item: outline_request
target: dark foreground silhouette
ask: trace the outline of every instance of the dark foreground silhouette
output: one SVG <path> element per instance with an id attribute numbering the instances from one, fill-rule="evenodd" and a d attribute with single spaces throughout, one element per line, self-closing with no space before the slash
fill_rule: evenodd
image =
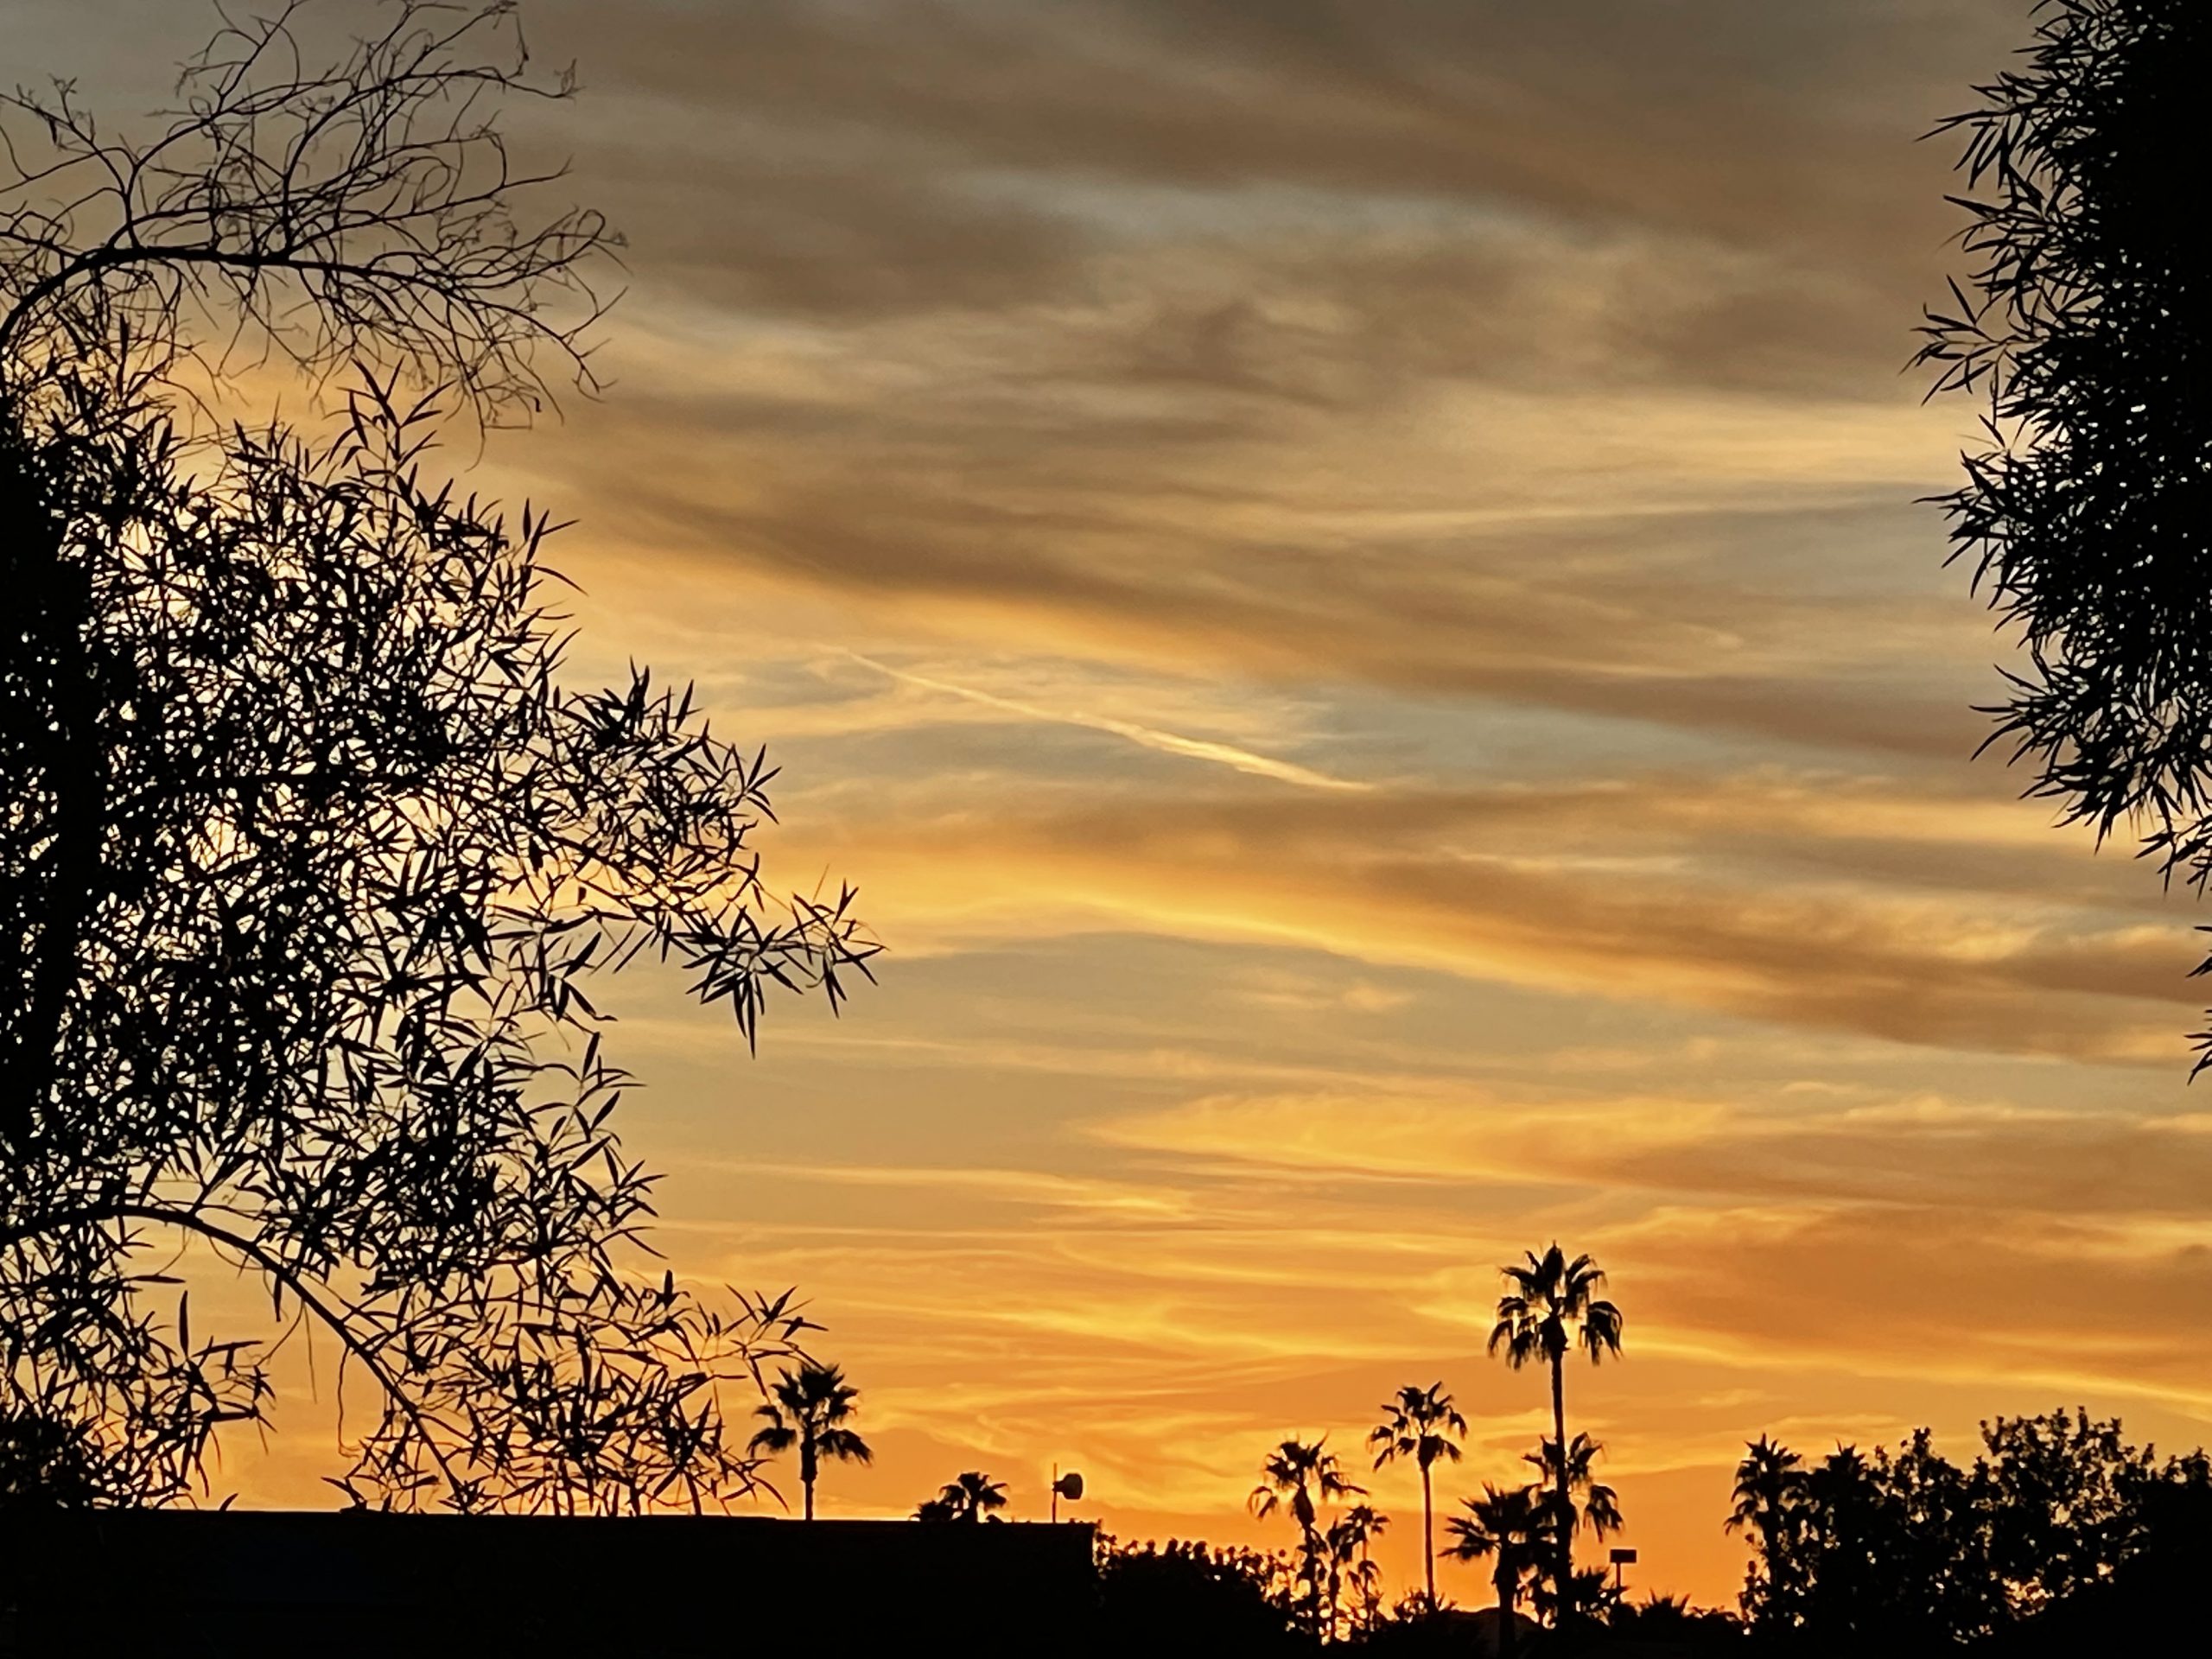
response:
<path id="1" fill-rule="evenodd" d="M 2163 1652 L 2200 1618 L 2198 1576 L 2212 1549 L 2212 1473 L 2202 1454 L 2158 1460 L 2118 1440 L 2116 1425 L 2055 1414 L 1992 1423 L 1984 1455 L 1962 1470 L 1940 1462 L 1918 1435 L 1899 1453 L 1834 1453 L 1781 1500 L 1797 1535 L 1818 1545 L 1758 1559 L 1743 1618 L 1662 1599 L 1616 1603 L 1556 1628 L 1492 1609 L 1433 1608 L 1421 1595 L 1321 1640 L 1309 1621 L 1289 1558 L 1193 1542 L 1121 1546 L 1085 1523 L 954 1525 L 715 1516 L 526 1516 L 68 1509 L 0 1503 L 0 1656 L 200 1654 L 659 1656 L 785 1648 L 824 1654 L 925 1652 L 944 1645 L 1006 1653 L 1291 1655 L 1344 1644 L 1390 1655 L 1808 1656 L 1972 1654 L 2002 1659 Z M 1803 1575 L 1801 1598 L 1784 1618 L 1758 1589 L 1776 1571 Z M 1745 1484 L 1783 1462 L 1753 1453 Z M 2044 1569 L 2040 1591 L 2023 1584 L 2020 1565 Z M 1956 1608 L 1986 1603 L 1969 1627 Z M 1927 1502 L 1891 1503 L 1906 1489 Z"/>
<path id="2" fill-rule="evenodd" d="M 1062 1651 L 1096 1623 L 1092 1529 L 1086 1524 L 929 1527 L 890 1521 L 799 1522 L 739 1516 L 450 1516 L 357 1512 L 0 1510 L 0 1655 L 404 1655 L 425 1659 L 515 1654 L 599 1659 L 764 1651 L 885 1655 L 927 1650 L 935 1634 L 979 1652 Z"/>

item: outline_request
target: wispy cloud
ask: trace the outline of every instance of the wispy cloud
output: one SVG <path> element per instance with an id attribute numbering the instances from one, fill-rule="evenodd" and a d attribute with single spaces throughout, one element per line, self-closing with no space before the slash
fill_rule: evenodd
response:
<path id="1" fill-rule="evenodd" d="M 1224 742 L 1188 737 L 1118 718 L 1077 710 L 1057 710 L 897 668 L 847 649 L 832 647 L 838 654 L 898 682 L 1030 721 L 1071 726 L 1107 734 L 1154 750 L 1308 789 L 1358 792 L 1373 789 L 1373 784 L 1332 776 L 1302 766 L 1262 755 Z"/>

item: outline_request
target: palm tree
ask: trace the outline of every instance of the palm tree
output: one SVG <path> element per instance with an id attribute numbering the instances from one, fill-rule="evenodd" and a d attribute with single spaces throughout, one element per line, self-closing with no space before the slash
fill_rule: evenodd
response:
<path id="1" fill-rule="evenodd" d="M 1423 1389 L 1411 1385 L 1402 1387 L 1395 1399 L 1382 1405 L 1386 1418 L 1368 1435 L 1368 1446 L 1377 1449 L 1373 1465 L 1377 1469 L 1399 1458 L 1410 1457 L 1416 1462 L 1422 1484 L 1424 1560 L 1427 1603 L 1433 1607 L 1436 1601 L 1431 1466 L 1440 1459 L 1459 1461 L 1463 1452 L 1452 1436 L 1464 1440 L 1469 1427 L 1451 1395 L 1443 1392 L 1440 1381 Z"/>
<path id="2" fill-rule="evenodd" d="M 1608 1352 L 1618 1357 L 1624 1320 L 1618 1307 L 1594 1295 L 1606 1277 L 1586 1253 L 1569 1260 L 1555 1241 L 1541 1256 L 1526 1251 L 1526 1265 L 1501 1268 L 1509 1289 L 1497 1304 L 1497 1318 L 1487 1345 L 1493 1357 L 1502 1350 L 1514 1370 L 1535 1361 L 1549 1365 L 1554 1440 L 1566 1445 L 1563 1389 L 1564 1362 L 1570 1350 L 1580 1346 L 1595 1364 Z M 1572 1583 L 1573 1531 L 1560 1527 L 1553 1541 L 1554 1593 L 1563 1608 Z M 1561 1514 L 1572 1510 L 1564 1463 L 1554 1473 L 1554 1502 Z"/>
<path id="3" fill-rule="evenodd" d="M 1578 1620 L 1603 1619 L 1621 1598 L 1608 1571 L 1604 1565 L 1575 1567 L 1567 1606 L 1568 1617 Z M 1557 1626 L 1560 1617 L 1560 1603 L 1550 1578 L 1540 1574 L 1532 1583 L 1529 1592 L 1532 1611 L 1539 1620 Z M 1547 1514 L 1547 1540 L 1550 1537 L 1548 1516 L 1555 1499 L 1548 1491 L 1539 1495 Z"/>
<path id="4" fill-rule="evenodd" d="M 1733 1492 L 1734 1506 L 1724 1527 L 1726 1531 L 1749 1531 L 1756 1535 L 1764 1553 L 1772 1554 L 1806 1495 L 1806 1478 L 1799 1455 L 1763 1434 L 1758 1441 L 1747 1443 L 1746 1455 L 1738 1465 Z"/>
<path id="5" fill-rule="evenodd" d="M 1492 1581 L 1497 1596 L 1498 1618 L 1497 1653 L 1509 1659 L 1515 1647 L 1515 1622 L 1522 1582 L 1538 1570 L 1549 1537 L 1549 1511 L 1537 1488 L 1526 1487 L 1501 1490 L 1486 1483 L 1482 1498 L 1462 1500 L 1467 1515 L 1448 1518 L 1446 1530 L 1456 1541 L 1447 1553 L 1463 1561 L 1492 1559 Z"/>
<path id="6" fill-rule="evenodd" d="M 1553 1506 L 1554 1522 L 1573 1530 L 1587 1526 L 1600 1541 L 1625 1525 L 1615 1489 L 1593 1478 L 1594 1459 L 1604 1448 L 1585 1433 L 1578 1433 L 1569 1443 L 1564 1483 L 1559 1481 L 1559 1442 L 1548 1439 L 1541 1440 L 1539 1452 L 1525 1454 L 1522 1459 L 1538 1471 L 1540 1484 L 1550 1487 L 1546 1502 Z M 1557 1495 L 1562 1488 L 1570 1495 L 1567 1508 L 1559 1510 Z"/>
<path id="7" fill-rule="evenodd" d="M 807 1360 L 795 1372 L 784 1369 L 771 1389 L 771 1401 L 754 1411 L 767 1424 L 753 1435 L 747 1450 L 777 1455 L 798 1447 L 805 1520 L 815 1519 L 815 1488 L 822 1459 L 869 1464 L 873 1451 L 857 1432 L 846 1425 L 856 1414 L 857 1389 L 847 1384 L 840 1368 Z"/>
<path id="8" fill-rule="evenodd" d="M 1737 1466 L 1733 1507 L 1723 1527 L 1729 1532 L 1748 1532 L 1755 1537 L 1758 1555 L 1745 1593 L 1745 1611 L 1756 1618 L 1786 1624 L 1796 1605 L 1798 1553 L 1795 1547 L 1805 1517 L 1808 1495 L 1807 1472 L 1798 1454 L 1764 1434 L 1747 1445 L 1746 1454 Z"/>
<path id="9" fill-rule="evenodd" d="M 1355 1631 L 1371 1630 L 1381 1618 L 1380 1567 L 1370 1556 L 1370 1544 L 1389 1526 L 1389 1518 L 1363 1503 L 1350 1507 L 1328 1528 L 1323 1541 L 1329 1559 L 1330 1626 L 1334 1629 L 1344 1582 L 1348 1578 L 1357 1599 L 1351 1620 Z"/>
<path id="10" fill-rule="evenodd" d="M 994 1512 L 1005 1507 L 1008 1502 L 1005 1483 L 995 1481 L 979 1471 L 963 1471 L 955 1480 L 943 1486 L 936 1498 L 924 1503 L 916 1518 L 975 1522 L 1001 1518 Z"/>
<path id="11" fill-rule="evenodd" d="M 1365 1494 L 1365 1490 L 1344 1478 L 1337 1456 L 1325 1451 L 1325 1435 L 1312 1443 L 1287 1439 L 1262 1462 L 1262 1480 L 1247 1498 L 1254 1516 L 1263 1520 L 1287 1504 L 1301 1535 L 1301 1573 L 1307 1584 L 1308 1619 L 1317 1634 L 1322 1590 L 1322 1547 L 1316 1501 Z"/>

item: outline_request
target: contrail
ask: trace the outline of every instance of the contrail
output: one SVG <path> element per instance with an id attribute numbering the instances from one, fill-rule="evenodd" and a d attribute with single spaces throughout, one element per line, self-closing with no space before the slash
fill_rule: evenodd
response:
<path id="1" fill-rule="evenodd" d="M 897 681 L 1033 720 L 1105 732 L 1151 749 L 1227 766 L 1238 772 L 1311 789 L 1362 791 L 1374 788 L 1371 784 L 1338 778 L 1220 742 L 1191 738 L 1105 715 L 1050 710 L 984 691 L 902 671 L 843 647 L 830 647 L 839 654 Z"/>

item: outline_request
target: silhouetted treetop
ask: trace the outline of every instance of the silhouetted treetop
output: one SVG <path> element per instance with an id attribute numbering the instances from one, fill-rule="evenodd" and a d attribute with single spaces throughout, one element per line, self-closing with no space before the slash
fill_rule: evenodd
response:
<path id="1" fill-rule="evenodd" d="M 1971 1642 L 2015 1630 L 2050 1610 L 2097 1592 L 2177 1522 L 2201 1529 L 2212 1510 L 2212 1468 L 2202 1452 L 2164 1459 L 2123 1440 L 2118 1421 L 2097 1421 L 2081 1410 L 1984 1423 L 1981 1455 L 1962 1466 L 1939 1454 L 1927 1429 L 1868 1455 L 1847 1446 L 1811 1462 L 1763 1437 L 1739 1464 L 1732 1529 L 1748 1532 L 1757 1549 L 1743 1595 L 1743 1611 L 1756 1632 L 1821 1643 L 1886 1642 L 1912 1648 Z"/>
<path id="2" fill-rule="evenodd" d="M 1007 1506 L 1008 1500 L 1006 1484 L 979 1471 L 966 1471 L 942 1486 L 938 1493 L 918 1506 L 915 1518 L 926 1521 L 977 1522 L 1003 1519 L 996 1512 Z"/>
<path id="3" fill-rule="evenodd" d="M 1987 443 L 1965 458 L 1966 483 L 1943 498 L 1953 546 L 2005 624 L 2018 625 L 2028 665 L 2012 675 L 1993 736 L 2037 767 L 2035 791 L 2102 836 L 2124 825 L 2142 830 L 2149 852 L 2201 885 L 2212 869 L 2212 358 L 2208 358 L 2208 268 L 2185 182 L 2202 145 L 2202 99 L 2212 78 L 2212 15 L 2194 0 L 2050 0 L 2020 65 L 1978 89 L 1980 103 L 1938 129 L 1962 139 L 1969 275 L 1928 318 L 1920 359 L 1937 368 L 1936 391 L 1967 391 L 1986 402 Z"/>
<path id="4" fill-rule="evenodd" d="M 344 1487 L 360 1502 L 598 1509 L 705 1503 L 752 1488 L 755 1463 L 723 1389 L 747 1396 L 807 1325 L 790 1295 L 713 1301 L 620 1262 L 651 1217 L 652 1176 L 622 1152 L 611 1116 L 628 1079 L 603 1052 L 590 980 L 645 955 L 677 963 L 749 1041 L 773 988 L 838 997 L 868 955 L 845 895 L 782 898 L 766 885 L 753 842 L 769 815 L 766 759 L 712 734 L 690 694 L 638 668 L 613 687 L 572 686 L 544 513 L 478 501 L 435 476 L 440 410 L 499 417 L 527 402 L 547 347 L 573 363 L 576 336 L 537 310 L 600 236 L 588 214 L 518 231 L 493 113 L 520 68 L 468 56 L 506 14 L 407 3 L 382 13 L 390 27 L 325 72 L 294 53 L 293 16 L 227 29 L 186 78 L 186 114 L 143 146 L 104 136 L 65 87 L 18 100 L 60 159 L 26 159 L 0 242 L 0 572 L 14 639 L 0 675 L 0 1419 L 95 1469 L 84 1491 L 150 1503 L 185 1491 L 217 1427 L 267 1409 L 257 1352 L 156 1311 L 148 1252 L 192 1240 L 257 1279 L 279 1318 L 316 1320 L 375 1398 Z M 365 365 L 327 436 L 238 423 L 220 437 L 188 435 L 179 411 L 211 389 L 205 324 L 224 317 L 312 369 Z M 402 395 L 404 374 L 442 376 L 444 394 Z"/>
<path id="5" fill-rule="evenodd" d="M 314 23 L 340 15 L 291 0 L 267 17 L 231 17 L 181 75 L 175 108 L 145 137 L 103 127 L 66 79 L 0 96 L 8 166 L 0 171 L 0 359 L 16 377 L 71 360 L 105 364 L 126 355 L 139 373 L 170 375 L 186 356 L 220 376 L 271 353 L 316 375 L 365 372 L 444 389 L 468 410 L 494 422 L 529 416 L 555 389 L 544 365 L 549 350 L 566 379 L 593 388 L 584 334 L 605 310 L 594 273 L 618 242 L 600 213 L 585 207 L 523 212 L 560 169 L 518 167 L 497 119 L 508 99 L 570 97 L 574 74 L 534 74 L 512 4 L 414 0 L 374 9 L 380 27 L 365 37 L 334 42 L 319 63 Z"/>

